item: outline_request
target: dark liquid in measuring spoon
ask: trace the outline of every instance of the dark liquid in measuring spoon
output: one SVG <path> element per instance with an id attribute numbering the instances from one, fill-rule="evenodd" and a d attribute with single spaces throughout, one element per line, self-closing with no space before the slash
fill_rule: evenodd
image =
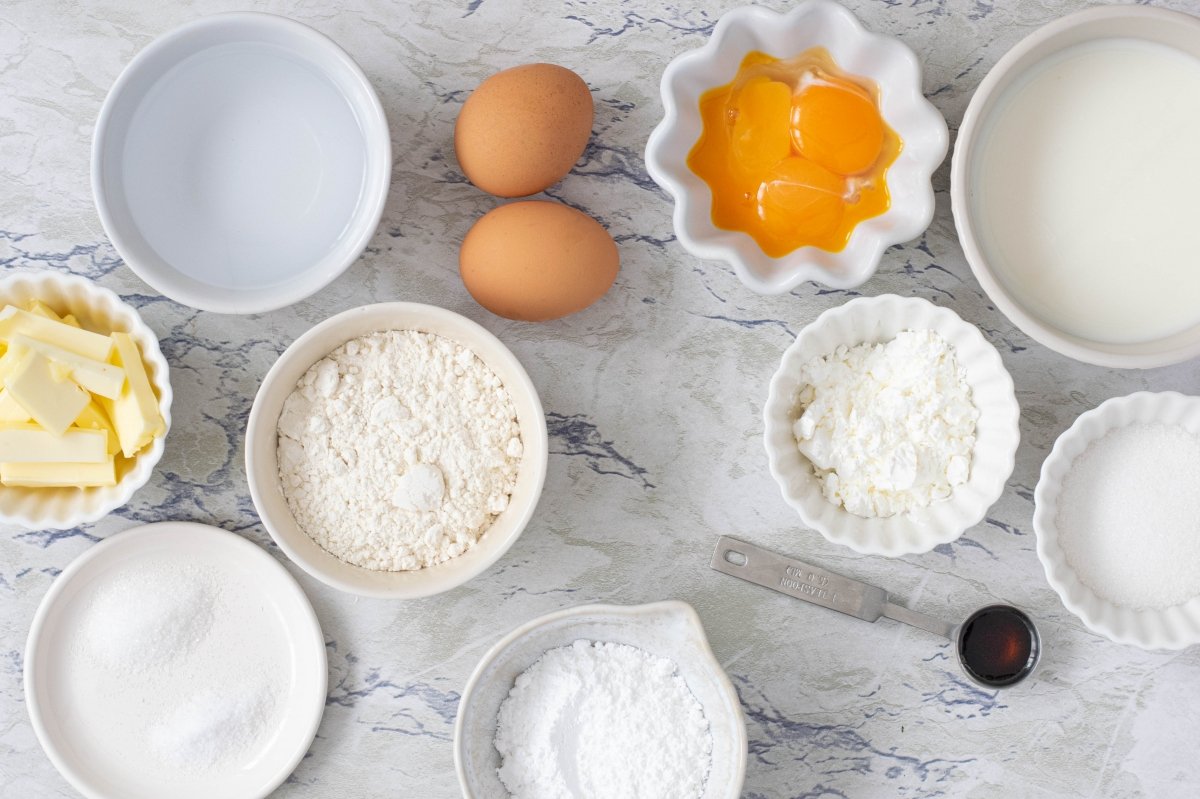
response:
<path id="1" fill-rule="evenodd" d="M 1013 684 L 1021 679 L 1031 670 L 1037 659 L 1036 637 L 1032 625 L 1020 611 L 1006 606 L 992 606 L 979 610 L 965 623 L 958 642 L 959 655 L 965 668 L 980 682 L 997 687 Z"/>

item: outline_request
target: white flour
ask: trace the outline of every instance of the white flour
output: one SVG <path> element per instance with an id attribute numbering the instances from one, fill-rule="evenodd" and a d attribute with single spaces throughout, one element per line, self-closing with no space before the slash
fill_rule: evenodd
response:
<path id="1" fill-rule="evenodd" d="M 831 355 L 811 360 L 802 368 L 798 404 L 802 412 L 792 428 L 801 453 L 812 463 L 826 499 L 861 517 L 885 517 L 921 508 L 947 496 L 968 479 L 979 413 L 972 401 L 970 388 L 952 347 L 936 330 L 904 331 L 887 343 L 840 347 Z"/>
<path id="2" fill-rule="evenodd" d="M 520 676 L 499 710 L 495 745 L 503 760 L 498 775 L 514 799 L 695 799 L 701 795 L 711 766 L 712 738 L 707 719 L 673 662 L 628 645 L 580 640 L 569 646 L 549 650 Z"/>
<path id="3" fill-rule="evenodd" d="M 384 331 L 351 340 L 312 366 L 286 400 L 278 422 L 278 458 L 282 490 L 299 526 L 322 547 L 345 562 L 376 570 L 415 570 L 448 560 L 467 551 L 507 505 L 517 477 L 522 448 L 513 402 L 497 376 L 471 351 L 446 338 L 417 331 Z"/>

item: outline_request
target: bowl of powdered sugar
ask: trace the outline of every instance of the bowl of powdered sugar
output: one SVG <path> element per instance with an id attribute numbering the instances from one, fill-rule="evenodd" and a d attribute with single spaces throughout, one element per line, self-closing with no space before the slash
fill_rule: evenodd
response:
<path id="1" fill-rule="evenodd" d="M 736 691 L 712 654 L 695 611 L 686 603 L 670 601 L 638 606 L 591 605 L 564 610 L 530 621 L 503 638 L 480 661 L 462 694 L 455 726 L 455 763 L 462 791 L 466 799 L 548 799 L 564 796 L 593 797 L 654 797 L 658 799 L 733 799 L 741 795 L 747 746 L 745 723 Z"/>
<path id="2" fill-rule="evenodd" d="M 771 382 L 764 413 L 765 441 L 771 473 L 804 523 L 829 539 L 862 553 L 892 556 L 923 552 L 952 541 L 980 520 L 1002 493 L 1019 443 L 1019 409 L 1012 382 L 997 352 L 979 331 L 952 311 L 922 299 L 885 295 L 854 300 L 826 311 L 804 328 L 786 351 Z"/>
<path id="3" fill-rule="evenodd" d="M 1037 537 L 1037 551 L 1050 583 L 1065 604 L 1089 629 L 1114 641 L 1152 649 L 1180 649 L 1200 642 L 1200 494 L 1196 489 L 1200 476 L 1200 398 L 1169 392 L 1141 392 L 1109 400 L 1082 415 L 1059 438 L 1043 464 L 1035 495 L 1034 527 Z"/>
<path id="4" fill-rule="evenodd" d="M 323 322 L 295 341 L 271 368 L 254 401 L 247 433 L 247 471 L 254 504 L 271 536 L 294 562 L 328 585 L 360 595 L 399 598 L 427 596 L 459 586 L 494 564 L 518 537 L 534 511 L 544 482 L 548 452 L 545 418 L 535 388 L 517 359 L 499 340 L 477 324 L 445 309 L 410 303 L 385 303 L 352 309 Z"/>

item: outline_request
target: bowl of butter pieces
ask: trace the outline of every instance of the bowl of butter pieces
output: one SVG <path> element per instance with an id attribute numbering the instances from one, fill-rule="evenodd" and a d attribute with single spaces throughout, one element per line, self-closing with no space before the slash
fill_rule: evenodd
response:
<path id="1" fill-rule="evenodd" d="M 0 280 L 0 521 L 32 529 L 65 529 L 96 520 L 125 503 L 146 483 L 161 455 L 170 421 L 171 392 L 167 364 L 152 330 L 116 294 L 80 276 L 23 271 Z"/>

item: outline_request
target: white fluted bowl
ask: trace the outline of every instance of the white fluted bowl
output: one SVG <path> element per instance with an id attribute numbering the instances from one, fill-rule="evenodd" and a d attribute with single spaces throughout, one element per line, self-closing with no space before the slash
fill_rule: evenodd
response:
<path id="1" fill-rule="evenodd" d="M 889 246 L 916 238 L 928 227 L 935 210 L 931 176 L 947 154 L 948 128 L 939 111 L 922 95 L 921 65 L 914 53 L 897 39 L 866 31 L 852 13 L 831 0 L 805 0 L 783 15 L 759 6 L 738 7 L 721 16 L 707 44 L 676 57 L 665 69 L 660 85 L 665 116 L 649 137 L 645 155 L 648 174 L 675 199 L 674 232 L 685 250 L 699 258 L 729 262 L 744 285 L 762 294 L 786 293 L 805 280 L 814 280 L 837 289 L 858 286 L 874 274 L 883 253 Z M 882 115 L 903 141 L 902 151 L 885 176 L 892 202 L 885 213 L 857 224 L 844 250 L 836 253 L 805 246 L 777 259 L 766 255 L 747 233 L 719 229 L 712 223 L 710 188 L 687 167 L 686 158 L 701 135 L 700 94 L 732 81 L 744 56 L 755 49 L 786 59 L 816 46 L 826 47 L 840 68 L 878 83 Z"/>
<path id="2" fill-rule="evenodd" d="M 59 314 L 73 314 L 84 328 L 100 333 L 127 332 L 138 345 L 151 383 L 159 401 L 159 410 L 169 431 L 171 420 L 170 411 L 173 395 L 169 380 L 168 364 L 160 349 L 157 335 L 143 322 L 136 310 L 111 291 L 81 276 L 49 272 L 17 272 L 0 279 L 0 307 L 11 304 L 21 306 L 33 299 L 40 300 Z M 118 459 L 118 483 L 112 487 L 49 488 L 0 487 L 0 522 L 18 525 L 28 529 L 67 529 L 95 521 L 128 502 L 136 491 L 147 483 L 164 450 L 166 436 L 166 431 L 132 459 Z"/>
<path id="3" fill-rule="evenodd" d="M 1059 595 L 1064 605 L 1092 631 L 1118 643 L 1129 644 L 1146 649 L 1181 649 L 1200 642 L 1200 596 L 1173 607 L 1136 609 L 1119 605 L 1099 596 L 1079 578 L 1060 546 L 1056 520 L 1062 484 L 1074 461 L 1094 442 L 1116 429 L 1137 423 L 1157 423 L 1180 426 L 1194 434 L 1200 434 L 1200 397 L 1187 396 L 1174 392 L 1138 392 L 1125 396 L 1109 399 L 1094 409 L 1081 414 L 1067 430 L 1059 436 L 1043 464 L 1035 493 L 1033 524 L 1037 540 L 1037 553 L 1051 586 Z"/>
<path id="4" fill-rule="evenodd" d="M 803 329 L 785 353 L 771 383 L 764 413 L 765 439 L 770 471 L 782 490 L 784 498 L 797 512 L 804 523 L 832 542 L 842 544 L 860 553 L 893 556 L 923 552 L 953 540 L 983 519 L 988 509 L 1001 495 L 1014 466 L 1015 453 L 1019 442 L 1019 409 L 1011 379 L 996 349 L 983 338 L 978 328 L 962 320 L 955 312 L 918 298 L 884 295 L 870 298 L 858 298 L 828 310 Z M 826 500 L 810 462 L 800 453 L 793 433 L 801 367 L 812 359 L 830 354 L 839 346 L 886 342 L 904 330 L 936 330 L 954 349 L 980 414 L 976 428 L 976 442 L 967 482 L 955 488 L 950 497 L 913 512 L 882 518 L 862 518 Z"/>
<path id="5" fill-rule="evenodd" d="M 491 799 L 508 795 L 497 774 L 501 758 L 493 743 L 499 709 L 517 678 L 549 649 L 570 645 L 577 640 L 604 641 L 629 645 L 675 662 L 680 673 L 708 720 L 713 741 L 712 764 L 701 799 L 738 799 L 745 776 L 747 748 L 746 729 L 738 695 L 709 646 L 699 618 L 691 606 L 681 601 L 665 601 L 637 606 L 589 605 L 557 611 L 523 624 L 496 643 L 476 666 L 460 699 L 454 733 L 454 759 L 464 799 Z"/>

